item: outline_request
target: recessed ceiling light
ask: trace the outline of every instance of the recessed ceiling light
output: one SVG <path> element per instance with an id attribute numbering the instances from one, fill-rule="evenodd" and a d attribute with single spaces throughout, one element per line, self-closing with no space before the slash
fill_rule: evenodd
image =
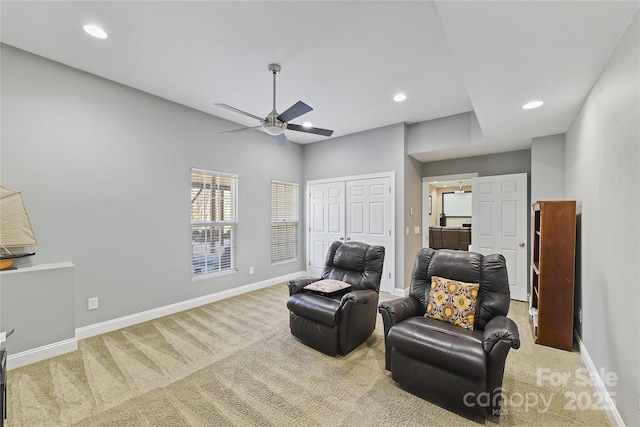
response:
<path id="1" fill-rule="evenodd" d="M 543 101 L 539 101 L 535 100 L 537 101 L 531 101 L 523 105 L 522 108 L 526 110 L 533 109 L 537 108 L 543 105 Z"/>
<path id="2" fill-rule="evenodd" d="M 396 95 L 395 95 L 393 99 L 394 101 L 399 102 L 404 101 L 406 99 L 406 95 L 401 93 L 400 93 Z"/>
<path id="3" fill-rule="evenodd" d="M 104 39 L 108 37 L 107 33 L 102 29 L 94 25 L 89 25 L 89 24 L 83 26 L 84 31 L 91 35 L 92 36 L 97 38 Z"/>
<path id="4" fill-rule="evenodd" d="M 308 122 L 305 122 L 301 125 L 306 128 L 310 128 L 312 127 L 312 123 L 307 121 Z"/>

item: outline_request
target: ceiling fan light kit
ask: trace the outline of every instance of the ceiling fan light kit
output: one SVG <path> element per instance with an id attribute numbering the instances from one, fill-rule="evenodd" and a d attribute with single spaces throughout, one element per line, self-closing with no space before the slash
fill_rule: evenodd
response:
<path id="1" fill-rule="evenodd" d="M 270 135 L 275 136 L 283 134 L 285 129 L 283 127 L 275 125 L 269 125 L 265 124 L 263 124 L 263 129 L 266 133 Z"/>
<path id="2" fill-rule="evenodd" d="M 289 142 L 284 134 L 286 129 L 326 136 L 332 136 L 333 130 L 310 127 L 289 123 L 288 122 L 313 110 L 310 106 L 301 101 L 299 101 L 281 114 L 278 114 L 276 107 L 276 76 L 280 71 L 282 67 L 278 64 L 269 64 L 268 69 L 273 74 L 273 109 L 264 119 L 257 116 L 222 103 L 216 103 L 215 105 L 258 120 L 261 122 L 261 126 L 248 127 L 235 130 L 222 132 L 223 133 L 233 133 L 245 130 L 260 128 L 266 133 L 275 137 L 279 145 L 284 145 Z"/>

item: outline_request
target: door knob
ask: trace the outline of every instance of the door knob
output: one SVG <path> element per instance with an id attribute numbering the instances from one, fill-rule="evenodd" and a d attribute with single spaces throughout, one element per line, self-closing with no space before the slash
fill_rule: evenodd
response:
<path id="1" fill-rule="evenodd" d="M 348 241 L 352 239 L 349 237 L 346 238 L 347 242 Z"/>
<path id="2" fill-rule="evenodd" d="M 525 245 L 525 243 L 524 242 L 520 242 L 519 245 L 520 247 L 524 247 Z"/>
<path id="3" fill-rule="evenodd" d="M 340 239 L 341 241 L 344 240 L 344 237 L 340 237 L 339 241 Z"/>

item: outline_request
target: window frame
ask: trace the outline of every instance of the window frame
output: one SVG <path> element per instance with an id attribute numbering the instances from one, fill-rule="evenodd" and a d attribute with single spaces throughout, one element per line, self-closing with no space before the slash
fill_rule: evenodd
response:
<path id="1" fill-rule="evenodd" d="M 299 251 L 300 239 L 300 186 L 298 183 L 273 179 L 271 182 L 271 199 L 270 203 L 271 209 L 270 234 L 270 255 L 271 265 L 275 265 L 285 263 L 298 261 L 300 255 Z M 280 200 L 274 198 L 274 185 L 292 187 L 293 201 L 293 206 L 273 205 Z M 290 231 L 285 228 L 293 226 L 293 241 L 290 240 L 274 242 L 274 236 L 283 236 L 286 240 Z M 282 213 L 288 211 L 291 217 L 285 218 L 288 215 Z M 280 230 L 274 233 L 274 229 L 282 229 L 284 225 L 285 230 Z M 276 217 L 274 219 L 274 212 Z"/>
<path id="2" fill-rule="evenodd" d="M 239 177 L 237 174 L 192 168 L 190 177 L 191 197 L 191 276 L 194 281 L 209 277 L 237 273 L 237 244 L 238 212 Z M 217 188 L 210 187 L 209 199 L 202 202 L 202 212 L 197 214 L 203 216 L 194 222 L 194 203 L 200 195 L 201 190 L 194 195 L 194 183 L 198 179 L 202 181 L 210 180 L 212 185 L 216 183 Z M 220 180 L 231 180 L 227 188 L 222 188 Z M 203 259 L 204 263 L 193 263 L 199 257 Z M 217 262 L 217 267 L 210 268 L 209 263 Z M 196 245 L 200 246 L 202 250 L 196 251 Z M 195 239 L 199 234 L 203 240 Z M 207 183 L 203 183 L 203 189 L 206 189 Z M 195 272 L 203 267 L 205 271 Z M 215 220 L 215 216 L 223 218 Z M 215 241 L 210 240 L 215 237 Z"/>

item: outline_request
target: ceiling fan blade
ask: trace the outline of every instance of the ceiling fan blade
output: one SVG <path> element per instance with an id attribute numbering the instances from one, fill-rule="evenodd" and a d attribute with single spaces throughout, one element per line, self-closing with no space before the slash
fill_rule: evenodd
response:
<path id="1" fill-rule="evenodd" d="M 311 127 L 305 127 L 300 125 L 288 123 L 287 125 L 287 129 L 297 131 L 315 134 L 325 136 L 331 136 L 334 132 L 333 130 Z"/>
<path id="2" fill-rule="evenodd" d="M 310 106 L 299 100 L 298 102 L 285 111 L 276 118 L 282 122 L 287 122 L 296 118 L 313 110 Z"/>
<path id="3" fill-rule="evenodd" d="M 276 136 L 275 137 L 279 146 L 283 146 L 288 144 L 289 142 L 284 133 L 281 134 Z"/>
<path id="4" fill-rule="evenodd" d="M 254 115 L 230 106 L 226 104 L 222 103 L 215 103 L 215 105 L 244 115 L 258 120 L 262 122 L 263 118 Z"/>
<path id="5" fill-rule="evenodd" d="M 247 130 L 254 129 L 262 128 L 262 125 L 258 125 L 258 126 L 251 127 L 247 127 L 243 128 L 219 132 L 222 134 L 228 134 L 235 133 Z"/>

